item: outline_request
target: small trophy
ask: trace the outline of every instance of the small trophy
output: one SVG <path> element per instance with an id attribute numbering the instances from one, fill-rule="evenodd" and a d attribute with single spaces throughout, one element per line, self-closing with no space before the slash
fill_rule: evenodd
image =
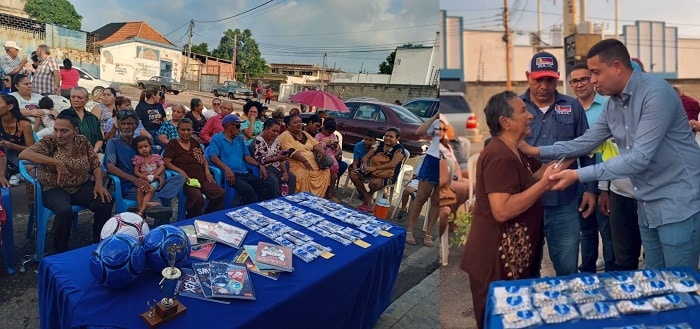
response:
<path id="1" fill-rule="evenodd" d="M 181 275 L 181 271 L 175 267 L 175 262 L 176 254 L 184 249 L 185 245 L 185 241 L 179 241 L 179 243 L 172 243 L 166 246 L 167 253 L 171 256 L 170 265 L 162 270 L 162 278 L 159 284 L 163 298 L 158 303 L 154 300 L 152 306 L 149 300 L 147 303 L 149 310 L 139 315 L 147 324 L 151 328 L 155 328 L 185 313 L 186 308 L 177 298 L 177 285 Z"/>

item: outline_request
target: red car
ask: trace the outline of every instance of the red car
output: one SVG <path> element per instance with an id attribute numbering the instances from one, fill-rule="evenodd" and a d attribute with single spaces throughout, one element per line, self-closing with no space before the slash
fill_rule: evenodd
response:
<path id="1" fill-rule="evenodd" d="M 414 132 L 424 122 L 404 107 L 375 100 L 368 99 L 366 100 L 351 100 L 345 103 L 351 112 L 340 112 L 332 110 L 325 111 L 337 121 L 337 130 L 343 135 L 343 147 L 351 151 L 355 144 L 362 140 L 367 130 L 374 130 L 381 139 L 388 127 L 398 128 L 401 133 L 399 141 L 413 156 L 424 154 L 430 143 L 431 138 L 427 136 L 419 136 Z M 305 124 L 313 113 L 304 113 L 300 116 Z"/>

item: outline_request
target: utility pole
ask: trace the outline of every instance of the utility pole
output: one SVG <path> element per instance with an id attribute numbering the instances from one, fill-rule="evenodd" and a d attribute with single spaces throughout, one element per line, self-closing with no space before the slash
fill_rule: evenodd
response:
<path id="1" fill-rule="evenodd" d="M 321 79 L 321 89 L 322 91 L 325 90 L 325 81 L 326 67 L 326 63 L 327 53 L 324 52 L 323 59 L 323 69 Z"/>
<path id="2" fill-rule="evenodd" d="M 503 19 L 504 28 L 505 30 L 502 39 L 504 41 L 506 48 L 506 86 L 507 90 L 512 90 L 511 71 L 511 42 L 509 24 L 508 4 L 507 0 L 504 0 Z"/>
<path id="3" fill-rule="evenodd" d="M 232 64 L 233 80 L 235 81 L 239 81 L 237 80 L 236 71 L 236 67 L 237 47 L 237 34 L 235 34 L 234 37 L 233 53 Z"/>
<path id="4" fill-rule="evenodd" d="M 187 51 L 186 64 L 184 70 L 184 83 L 187 84 L 187 77 L 189 70 L 189 60 L 191 56 L 192 41 L 194 24 L 194 20 L 192 19 L 191 18 L 189 25 L 188 33 L 189 37 Z"/>

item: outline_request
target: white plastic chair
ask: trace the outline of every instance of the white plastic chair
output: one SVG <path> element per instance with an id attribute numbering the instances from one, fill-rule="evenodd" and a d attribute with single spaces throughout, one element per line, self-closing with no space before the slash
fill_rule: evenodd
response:
<path id="1" fill-rule="evenodd" d="M 468 162 L 469 186 L 469 196 L 467 200 L 466 205 L 468 209 L 472 207 L 475 201 L 474 194 L 474 186 L 476 182 L 477 174 L 476 169 L 477 171 L 477 163 L 480 153 L 477 153 L 469 157 Z"/>
<path id="2" fill-rule="evenodd" d="M 391 204 L 397 184 L 397 182 L 401 188 L 403 185 L 403 180 L 407 171 L 410 171 L 411 175 L 413 174 L 413 166 L 405 164 L 410 156 L 410 152 L 404 148 L 404 158 L 399 165 L 401 166 L 396 181 L 391 184 L 386 185 L 385 187 L 374 193 L 374 197 L 375 199 L 384 197 L 384 190 L 389 188 L 389 197 L 388 201 Z M 357 192 L 354 188 L 350 198 L 353 198 Z"/>

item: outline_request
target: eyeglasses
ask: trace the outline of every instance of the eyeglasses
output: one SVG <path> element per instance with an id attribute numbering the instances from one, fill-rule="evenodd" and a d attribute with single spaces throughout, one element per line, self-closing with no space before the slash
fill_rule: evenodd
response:
<path id="1" fill-rule="evenodd" d="M 241 124 L 237 124 L 231 123 L 229 124 L 237 128 L 240 128 L 241 126 Z"/>
<path id="2" fill-rule="evenodd" d="M 447 131 L 447 128 L 438 128 L 435 130 L 440 131 Z"/>
<path id="3" fill-rule="evenodd" d="M 213 106 L 219 106 L 222 104 L 220 103 L 212 103 Z"/>
<path id="4" fill-rule="evenodd" d="M 586 85 L 590 82 L 590 77 L 583 77 L 579 79 L 573 79 L 569 81 L 569 83 L 571 86 L 575 86 L 580 83 L 580 84 L 585 86 Z"/>

